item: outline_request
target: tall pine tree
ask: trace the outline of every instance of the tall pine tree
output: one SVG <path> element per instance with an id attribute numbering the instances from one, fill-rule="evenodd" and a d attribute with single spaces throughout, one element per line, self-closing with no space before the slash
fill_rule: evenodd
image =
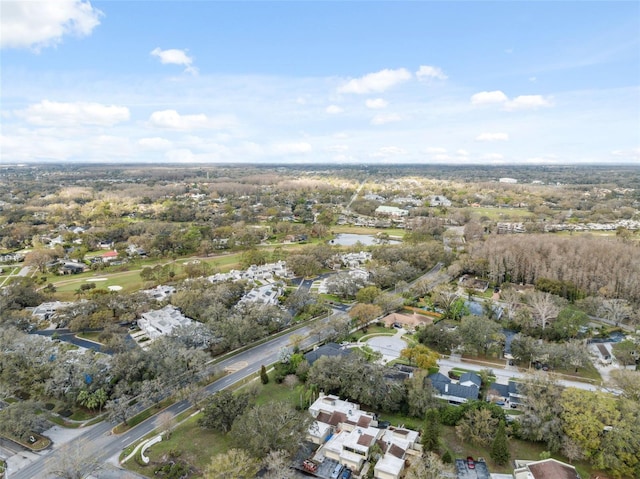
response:
<path id="1" fill-rule="evenodd" d="M 496 431 L 496 434 L 492 443 L 491 448 L 490 455 L 497 465 L 505 465 L 509 460 L 510 454 L 507 441 L 507 437 L 505 429 L 505 423 L 501 420 Z"/>
<path id="2" fill-rule="evenodd" d="M 262 384 L 266 384 L 269 382 L 269 378 L 265 367 L 263 364 L 261 367 L 260 373 L 260 377 Z"/>
<path id="3" fill-rule="evenodd" d="M 436 451 L 438 450 L 441 431 L 441 427 L 439 419 L 439 413 L 437 409 L 431 409 L 426 412 L 425 423 L 422 435 L 422 444 L 425 450 L 430 451 Z"/>

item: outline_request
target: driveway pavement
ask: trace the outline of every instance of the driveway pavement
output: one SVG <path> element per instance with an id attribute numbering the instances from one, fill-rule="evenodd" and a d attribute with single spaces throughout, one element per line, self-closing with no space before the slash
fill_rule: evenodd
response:
<path id="1" fill-rule="evenodd" d="M 391 336 L 375 336 L 365 341 L 367 346 L 368 346 L 373 350 L 382 354 L 382 359 L 384 363 L 391 361 L 400 357 L 401 351 L 407 347 L 407 342 L 401 338 L 407 332 L 403 329 L 398 329 L 395 335 Z"/>

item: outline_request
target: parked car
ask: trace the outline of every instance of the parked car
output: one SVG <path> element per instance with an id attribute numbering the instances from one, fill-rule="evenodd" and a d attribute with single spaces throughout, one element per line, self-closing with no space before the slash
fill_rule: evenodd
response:
<path id="1" fill-rule="evenodd" d="M 344 466 L 340 464 L 337 464 L 333 470 L 330 477 L 332 479 L 336 479 L 340 478 L 340 474 L 341 474 L 344 468 Z"/>
<path id="2" fill-rule="evenodd" d="M 350 479 L 352 475 L 352 471 L 348 468 L 345 468 L 342 474 L 341 479 Z"/>
<path id="3" fill-rule="evenodd" d="M 467 465 L 468 469 L 475 469 L 475 462 L 472 456 L 468 456 L 467 459 Z"/>

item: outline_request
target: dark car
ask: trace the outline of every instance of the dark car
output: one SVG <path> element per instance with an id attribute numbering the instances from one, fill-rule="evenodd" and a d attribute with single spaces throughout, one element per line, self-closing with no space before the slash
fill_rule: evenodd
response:
<path id="1" fill-rule="evenodd" d="M 468 469 L 475 469 L 475 462 L 472 456 L 468 456 L 467 459 L 467 465 Z"/>
<path id="2" fill-rule="evenodd" d="M 350 479 L 352 475 L 352 474 L 351 470 L 349 468 L 345 468 L 345 469 L 342 474 L 341 479 Z"/>

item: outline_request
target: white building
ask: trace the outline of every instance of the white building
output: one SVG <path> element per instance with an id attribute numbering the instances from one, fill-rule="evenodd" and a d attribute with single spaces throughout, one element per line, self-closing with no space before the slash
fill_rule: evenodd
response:
<path id="1" fill-rule="evenodd" d="M 382 215 L 396 217 L 401 217 L 406 216 L 409 214 L 408 210 L 403 209 L 392 206 L 387 206 L 381 205 L 376 208 L 375 213 L 379 215 Z"/>
<path id="2" fill-rule="evenodd" d="M 340 255 L 340 259 L 342 263 L 345 267 L 352 268 L 356 268 L 364 264 L 372 259 L 372 252 L 367 252 L 361 251 L 357 253 L 346 253 Z"/>
<path id="3" fill-rule="evenodd" d="M 182 326 L 186 326 L 194 322 L 189 318 L 185 317 L 178 309 L 171 305 L 168 305 L 159 310 L 150 311 L 142 314 L 142 318 L 136 322 L 145 335 L 151 341 L 161 336 L 169 334 L 177 327 Z"/>
<path id="4" fill-rule="evenodd" d="M 282 294 L 283 292 L 281 288 L 271 284 L 255 288 L 248 292 L 240 301 L 241 302 L 263 303 L 269 305 L 276 305 L 280 303 L 278 299 Z"/>
<path id="5" fill-rule="evenodd" d="M 429 205 L 432 207 L 438 207 L 440 206 L 445 207 L 449 207 L 453 204 L 452 203 L 449 199 L 442 195 L 434 195 L 430 197 L 429 201 Z"/>
<path id="6" fill-rule="evenodd" d="M 374 414 L 360 410 L 360 406 L 332 395 L 325 395 L 321 393 L 320 397 L 310 406 L 309 411 L 314 420 L 308 431 L 308 440 L 321 445 L 318 453 L 347 467 L 358 475 L 365 468 L 373 446 L 377 444 L 384 452 L 374 468 L 374 479 L 399 479 L 403 472 L 406 460 L 411 460 L 421 456 L 422 450 L 418 432 L 402 428 L 389 427 L 388 429 L 381 429 Z"/>
<path id="7" fill-rule="evenodd" d="M 32 315 L 40 320 L 50 320 L 55 314 L 58 309 L 64 308 L 72 305 L 72 302 L 64 302 L 57 301 L 51 302 L 43 303 L 36 307 L 32 311 Z"/>
<path id="8" fill-rule="evenodd" d="M 218 273 L 208 277 L 209 281 L 214 282 L 229 281 L 227 280 L 236 281 L 245 279 L 252 281 L 272 281 L 276 278 L 286 278 L 291 275 L 287 269 L 285 261 L 277 261 L 279 262 L 262 265 L 252 265 L 244 271 L 232 270 L 227 273 Z"/>
<path id="9" fill-rule="evenodd" d="M 176 288 L 172 286 L 164 285 L 158 285 L 157 287 L 147 290 L 142 291 L 146 294 L 150 296 L 158 301 L 162 301 L 166 299 L 176 292 Z"/>

